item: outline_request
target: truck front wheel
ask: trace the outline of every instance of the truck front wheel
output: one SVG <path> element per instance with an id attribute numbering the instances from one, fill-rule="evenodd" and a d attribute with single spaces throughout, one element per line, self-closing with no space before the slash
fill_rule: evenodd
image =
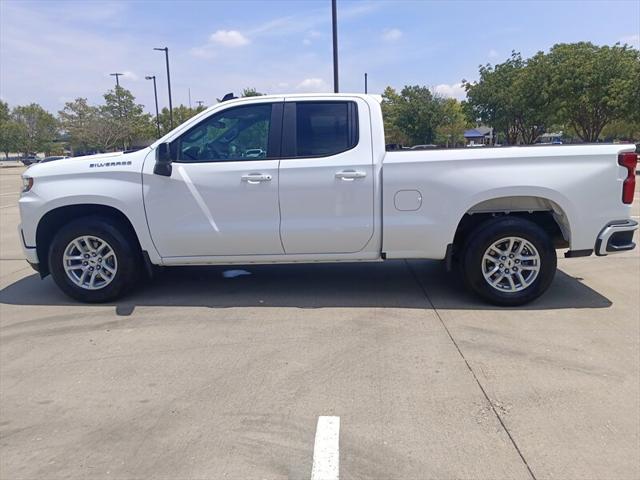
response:
<path id="1" fill-rule="evenodd" d="M 461 263 L 465 282 L 470 289 L 486 300 L 494 304 L 504 306 L 516 306 L 530 302 L 544 293 L 551 283 L 555 274 L 557 263 L 556 253 L 550 236 L 537 224 L 519 217 L 498 217 L 479 226 L 469 237 L 463 250 Z"/>
<path id="2" fill-rule="evenodd" d="M 110 301 L 122 296 L 133 283 L 139 272 L 139 256 L 133 243 L 120 224 L 109 219 L 98 217 L 84 217 L 68 224 L 61 228 L 54 237 L 49 250 L 49 268 L 53 278 L 60 289 L 69 296 L 80 301 L 93 303 Z"/>

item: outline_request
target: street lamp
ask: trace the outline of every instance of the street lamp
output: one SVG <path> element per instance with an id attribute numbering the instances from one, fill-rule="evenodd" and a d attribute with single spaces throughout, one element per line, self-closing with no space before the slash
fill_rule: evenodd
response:
<path id="1" fill-rule="evenodd" d="M 337 26 L 337 11 L 336 0 L 332 0 L 332 23 L 333 45 L 333 63 L 334 85 L 334 93 L 339 93 L 338 70 L 338 65 Z"/>
<path id="2" fill-rule="evenodd" d="M 364 76 L 364 93 L 367 94 L 368 92 L 368 75 L 365 71 Z"/>
<path id="3" fill-rule="evenodd" d="M 156 114 L 157 134 L 157 138 L 160 138 L 160 125 L 159 120 L 158 101 L 156 83 L 156 76 L 154 75 L 152 76 L 145 76 L 145 79 L 149 80 L 153 80 L 154 93 L 155 103 Z"/>
<path id="4" fill-rule="evenodd" d="M 171 90 L 170 78 L 169 63 L 168 51 L 169 51 L 168 47 L 161 48 L 154 48 L 154 50 L 160 51 L 164 51 L 165 53 L 166 64 L 167 76 L 168 87 L 169 101 L 170 127 L 172 130 L 173 128 L 172 101 Z"/>
<path id="5" fill-rule="evenodd" d="M 110 73 L 110 76 L 115 76 L 116 78 L 116 86 L 119 87 L 119 76 L 123 76 L 125 74 L 121 73 Z"/>

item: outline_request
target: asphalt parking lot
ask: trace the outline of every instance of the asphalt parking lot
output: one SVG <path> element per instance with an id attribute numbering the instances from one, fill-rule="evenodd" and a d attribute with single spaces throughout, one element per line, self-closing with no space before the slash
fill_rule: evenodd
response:
<path id="1" fill-rule="evenodd" d="M 110 478 L 307 479 L 311 476 L 318 417 L 339 417 L 339 470 L 341 479 L 640 479 L 640 251 L 603 258 L 559 259 L 559 271 L 549 293 L 528 306 L 509 310 L 488 306 L 466 293 L 438 262 L 419 261 L 342 265 L 244 267 L 242 276 L 221 267 L 168 269 L 118 304 L 82 305 L 63 297 L 50 279 L 40 280 L 22 258 L 17 232 L 20 168 L 0 168 L 0 479 Z M 633 215 L 640 215 L 637 192 Z"/>

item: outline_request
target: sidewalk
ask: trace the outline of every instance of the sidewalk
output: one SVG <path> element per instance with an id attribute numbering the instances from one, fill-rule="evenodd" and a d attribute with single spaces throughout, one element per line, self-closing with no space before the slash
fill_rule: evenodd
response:
<path id="1" fill-rule="evenodd" d="M 9 161 L 0 161 L 0 168 L 20 167 L 23 166 L 22 162 L 15 160 L 11 160 Z"/>

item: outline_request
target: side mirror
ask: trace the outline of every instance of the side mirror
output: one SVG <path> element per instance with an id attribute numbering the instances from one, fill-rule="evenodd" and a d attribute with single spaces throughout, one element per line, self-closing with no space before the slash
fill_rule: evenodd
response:
<path id="1" fill-rule="evenodd" d="M 170 177 L 172 172 L 172 162 L 176 156 L 172 148 L 172 143 L 161 143 L 156 150 L 156 162 L 154 168 L 154 174 Z"/>

